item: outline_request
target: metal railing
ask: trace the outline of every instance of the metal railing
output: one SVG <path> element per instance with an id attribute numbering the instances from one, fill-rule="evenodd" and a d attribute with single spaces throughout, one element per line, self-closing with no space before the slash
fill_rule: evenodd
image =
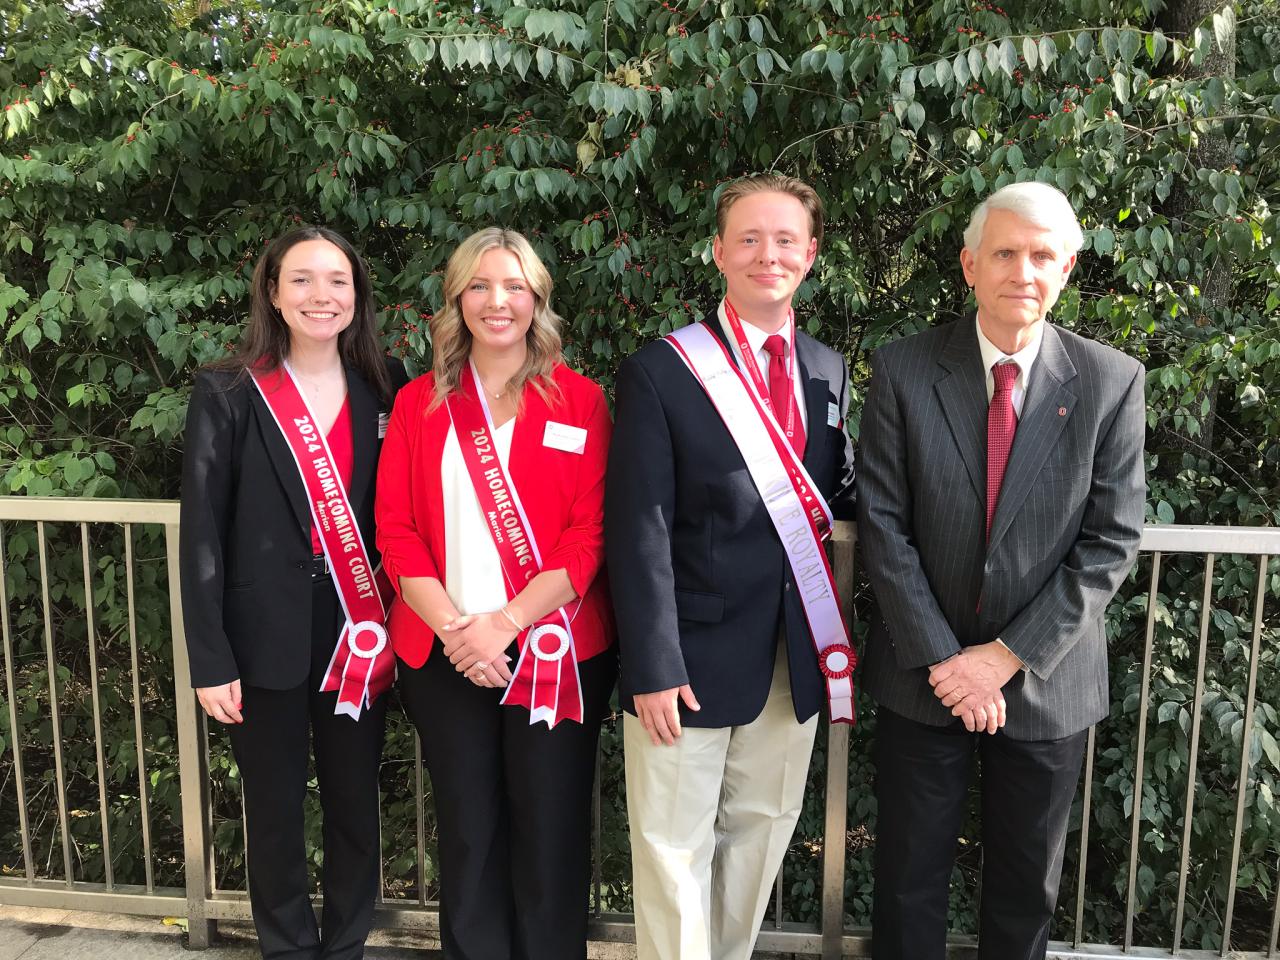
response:
<path id="1" fill-rule="evenodd" d="M 186 918 L 192 947 L 207 946 L 217 921 L 250 918 L 246 894 L 216 886 L 208 730 L 190 687 L 177 576 L 178 507 L 175 502 L 0 497 L 0 611 L 9 731 L 7 777 L 0 777 L 0 824 L 7 822 L 11 780 L 23 860 L 20 875 L 0 875 L 0 903 Z M 1132 784 L 1122 941 L 1112 945 L 1086 942 L 1086 906 L 1110 892 L 1090 889 L 1089 860 L 1091 826 L 1102 812 L 1093 808 L 1098 730 L 1090 729 L 1080 805 L 1080 834 L 1066 915 L 1074 917 L 1072 937 L 1052 944 L 1051 957 L 1276 957 L 1280 948 L 1280 894 L 1271 908 L 1270 933 L 1262 951 L 1230 951 L 1249 799 L 1258 789 L 1253 730 L 1266 601 L 1280 590 L 1268 587 L 1269 559 L 1280 552 L 1280 529 L 1155 526 L 1145 529 L 1141 549 L 1150 563 Z M 1161 574 L 1168 554 L 1203 555 L 1195 681 L 1191 703 L 1175 914 L 1171 943 L 1136 943 L 1145 802 L 1146 757 Z M 1221 917 L 1221 950 L 1196 950 L 1183 946 L 1197 792 L 1216 564 L 1225 557 L 1252 557 L 1256 571 L 1252 590 L 1247 679 L 1244 689 L 1230 692 L 1243 700 L 1232 848 Z M 103 525 L 122 539 L 126 620 L 113 626 L 115 636 L 127 636 L 136 784 L 144 883 L 122 884 L 115 875 L 109 792 L 109 751 L 122 745 L 104 743 L 102 690 L 91 528 Z M 61 533 L 78 526 L 83 589 L 82 625 L 91 703 L 102 881 L 77 878 L 71 822 L 86 811 L 69 809 L 58 679 L 70 682 L 57 657 L 69 654 L 54 638 L 70 629 L 67 584 L 56 584 L 50 572 L 50 524 Z M 819 919 L 806 923 L 784 922 L 784 876 L 779 874 L 772 919 L 765 921 L 757 949 L 828 958 L 869 956 L 869 930 L 846 926 L 846 860 L 849 843 L 850 727 L 827 726 Z M 172 696 L 158 700 L 174 709 L 181 820 L 162 834 L 166 874 L 182 883 L 157 884 L 152 788 L 160 770 L 148 774 L 147 753 L 172 746 L 148 741 L 135 595 L 134 527 L 149 529 L 167 580 L 168 628 L 161 640 L 172 652 Z M 25 583 L 26 596 L 39 598 L 41 612 L 24 611 L 28 633 L 42 632 L 53 776 L 43 776 L 40 790 L 55 790 L 62 877 L 53 876 L 53 839 L 49 840 L 48 868 L 39 871 L 28 817 L 31 795 L 23 761 L 24 735 L 47 718 L 19 715 L 16 628 L 11 619 L 6 534 L 25 524 L 25 544 L 34 525 L 40 589 Z M 437 928 L 436 906 L 428 897 L 424 775 L 420 746 L 415 743 L 412 778 L 416 821 L 416 899 L 387 899 L 384 883 L 377 914 L 379 926 L 416 930 Z M 635 940 L 629 916 L 603 910 L 601 857 L 594 856 L 592 939 L 622 943 Z M 842 586 L 854 581 L 854 529 L 841 523 L 834 539 L 835 572 Z M 593 849 L 601 851 L 602 797 L 597 776 Z M 1250 870 L 1269 864 L 1278 851 L 1248 852 Z M 952 955 L 971 954 L 973 937 L 952 936 Z M 1183 578 L 1179 602 L 1198 599 L 1190 582 Z M 158 590 L 159 573 L 148 581 Z"/>

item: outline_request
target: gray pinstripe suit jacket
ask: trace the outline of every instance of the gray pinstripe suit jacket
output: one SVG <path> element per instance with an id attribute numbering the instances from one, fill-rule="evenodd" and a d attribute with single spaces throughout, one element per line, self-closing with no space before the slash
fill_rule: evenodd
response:
<path id="1" fill-rule="evenodd" d="M 1046 323 L 1042 346 L 1032 373 L 988 542 L 985 536 L 987 386 L 973 316 L 884 346 L 873 355 L 873 377 L 863 408 L 857 475 L 859 538 L 878 607 L 864 655 L 863 685 L 878 703 L 919 722 L 942 725 L 953 721 L 928 684 L 928 667 L 967 646 L 1001 638 L 1028 666 L 1004 687 L 1008 716 L 1005 734 L 1019 740 L 1052 740 L 1086 729 L 1109 712 L 1104 610 L 1135 559 L 1143 522 L 1145 404 L 1143 367 L 1127 355 Z"/>

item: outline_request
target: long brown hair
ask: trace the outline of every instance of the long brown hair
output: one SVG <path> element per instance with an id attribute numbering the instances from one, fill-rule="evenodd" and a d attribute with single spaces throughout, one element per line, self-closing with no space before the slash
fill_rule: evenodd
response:
<path id="1" fill-rule="evenodd" d="M 350 264 L 356 297 L 353 320 L 338 336 L 338 351 L 343 363 L 355 368 L 387 405 L 392 400 L 392 390 L 376 328 L 376 315 L 370 278 L 366 265 L 350 243 L 335 231 L 323 226 L 302 225 L 277 238 L 268 245 L 256 264 L 251 285 L 249 318 L 235 354 L 210 366 L 244 373 L 260 365 L 275 370 L 288 357 L 291 332 L 272 300 L 278 286 L 281 263 L 288 250 L 298 243 L 314 240 L 324 240 L 339 248 Z"/>
<path id="2" fill-rule="evenodd" d="M 434 396 L 432 408 L 436 407 L 458 388 L 461 369 L 468 359 L 473 338 L 464 321 L 460 303 L 462 294 L 476 272 L 481 257 L 490 250 L 504 249 L 516 257 L 535 297 L 532 322 L 526 335 L 527 356 L 524 364 L 508 383 L 522 398 L 524 384 L 529 383 L 544 400 L 551 401 L 558 391 L 551 375 L 557 364 L 563 363 L 560 318 L 550 306 L 552 282 L 551 275 L 526 238 L 518 232 L 490 226 L 472 234 L 461 243 L 448 260 L 443 281 L 444 305 L 431 319 L 430 328 L 433 350 Z"/>

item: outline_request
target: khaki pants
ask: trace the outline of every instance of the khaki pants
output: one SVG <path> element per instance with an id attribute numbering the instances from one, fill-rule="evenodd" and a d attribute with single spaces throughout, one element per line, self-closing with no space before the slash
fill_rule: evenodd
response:
<path id="1" fill-rule="evenodd" d="M 624 719 L 625 765 L 632 854 L 638 960 L 749 960 L 772 888 L 799 816 L 818 717 L 801 724 L 795 719 L 782 640 L 767 703 L 758 718 L 745 726 L 709 729 L 685 727 L 676 744 L 654 746 L 638 720 L 629 714 Z"/>

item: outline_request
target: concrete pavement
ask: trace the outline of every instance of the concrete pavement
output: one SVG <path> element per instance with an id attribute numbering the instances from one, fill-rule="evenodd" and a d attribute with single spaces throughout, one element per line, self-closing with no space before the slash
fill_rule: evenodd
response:
<path id="1" fill-rule="evenodd" d="M 251 926 L 220 922 L 218 944 L 198 954 L 186 951 L 184 929 L 180 924 L 166 925 L 162 920 L 95 913 L 5 906 L 0 905 L 0 960 L 196 960 L 258 960 L 259 954 Z M 438 960 L 441 956 L 423 936 L 376 930 L 366 955 L 367 960 Z"/>

